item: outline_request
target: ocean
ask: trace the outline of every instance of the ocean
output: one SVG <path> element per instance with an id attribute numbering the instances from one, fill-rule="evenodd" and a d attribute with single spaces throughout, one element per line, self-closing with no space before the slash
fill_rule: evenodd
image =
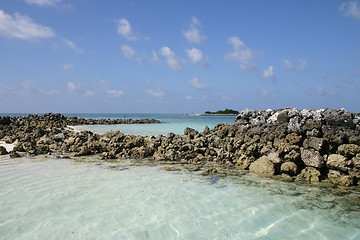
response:
<path id="1" fill-rule="evenodd" d="M 7 239 L 360 239 L 360 193 L 349 190 L 333 189 L 283 182 L 257 176 L 244 172 L 240 174 L 224 176 L 220 175 L 204 176 L 200 173 L 208 167 L 197 169 L 190 165 L 183 164 L 161 165 L 151 162 L 128 159 L 114 162 L 105 162 L 94 156 L 63 159 L 52 156 L 41 156 L 12 159 L 6 155 L 0 157 L 0 239 Z M 207 126 L 211 128 L 222 122 L 233 123 L 235 116 L 192 116 L 176 114 L 127 114 L 125 118 L 153 118 L 161 120 L 162 124 L 81 126 L 81 128 L 101 133 L 111 130 L 119 130 L 125 133 L 145 135 L 165 135 L 169 132 L 181 134 L 186 126 L 201 131 Z M 93 118 L 123 118 L 125 114 L 77 114 L 78 117 Z"/>

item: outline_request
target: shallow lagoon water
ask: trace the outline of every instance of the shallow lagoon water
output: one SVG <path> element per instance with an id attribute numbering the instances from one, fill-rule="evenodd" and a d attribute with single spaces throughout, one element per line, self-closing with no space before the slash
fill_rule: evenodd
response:
<path id="1" fill-rule="evenodd" d="M 97 114 L 79 114 L 75 116 L 86 118 L 107 118 L 112 119 L 117 118 L 142 119 L 146 118 L 159 120 L 162 122 L 158 124 L 127 124 L 105 125 L 86 125 L 76 126 L 75 130 L 79 131 L 84 130 L 88 130 L 98 134 L 102 134 L 109 131 L 120 131 L 125 134 L 131 134 L 147 136 L 152 135 L 156 136 L 160 134 L 165 135 L 170 132 L 177 134 L 183 134 L 186 127 L 190 127 L 200 132 L 207 126 L 211 129 L 215 127 L 219 123 L 224 123 L 233 124 L 236 116 L 205 116 L 193 115 L 171 114 Z M 74 114 L 64 114 L 70 117 Z"/>
<path id="2" fill-rule="evenodd" d="M 217 176 L 202 176 L 199 171 L 190 171 L 187 165 L 171 165 L 172 169 L 179 169 L 179 171 L 165 171 L 163 165 L 145 164 L 129 160 L 117 162 L 102 162 L 93 157 L 78 159 L 56 159 L 43 157 L 12 159 L 4 155 L 0 159 L 0 239 L 7 239 L 360 239 L 360 225 L 359 192 L 330 191 L 323 188 L 300 185 L 262 178 L 249 174 L 223 177 Z"/>

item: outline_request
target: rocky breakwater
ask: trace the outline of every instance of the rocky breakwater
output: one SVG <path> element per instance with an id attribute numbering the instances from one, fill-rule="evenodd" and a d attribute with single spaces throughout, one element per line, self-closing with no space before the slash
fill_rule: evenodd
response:
<path id="1" fill-rule="evenodd" d="M 233 168 L 243 169 L 259 175 L 277 178 L 284 180 L 304 182 L 313 184 L 321 182 L 346 186 L 360 186 L 360 115 L 343 110 L 317 109 L 310 110 L 284 109 L 266 111 L 244 110 L 237 116 L 234 124 L 219 124 L 210 130 L 207 126 L 202 133 L 190 128 L 186 128 L 183 135 L 177 135 L 170 133 L 165 136 L 146 136 L 126 135 L 117 131 L 113 131 L 100 135 L 87 131 L 77 132 L 69 131 L 65 127 L 70 121 L 61 115 L 52 114 L 40 116 L 30 116 L 26 118 L 0 118 L 0 140 L 15 144 L 14 150 L 10 153 L 15 157 L 24 154 L 53 154 L 69 156 L 80 156 L 98 154 L 101 159 L 120 159 L 124 158 L 141 159 L 145 158 L 157 161 L 169 161 L 199 164 L 214 162 Z M 216 169 L 209 169 L 209 174 L 216 173 Z"/>
<path id="2" fill-rule="evenodd" d="M 237 117 L 234 124 L 238 130 L 233 141 L 239 146 L 235 152 L 238 157 L 235 161 L 238 166 L 257 174 L 270 176 L 279 175 L 284 179 L 313 183 L 324 182 L 348 186 L 360 185 L 360 115 L 345 110 L 317 109 L 311 110 L 282 109 L 262 111 L 248 110 L 242 111 Z"/>

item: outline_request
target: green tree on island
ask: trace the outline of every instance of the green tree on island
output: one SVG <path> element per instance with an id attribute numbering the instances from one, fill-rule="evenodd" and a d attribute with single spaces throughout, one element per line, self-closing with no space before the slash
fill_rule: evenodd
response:
<path id="1" fill-rule="evenodd" d="M 235 110 L 229 109 L 226 108 L 225 110 L 221 110 L 214 112 L 206 111 L 205 114 L 239 114 L 239 112 Z"/>

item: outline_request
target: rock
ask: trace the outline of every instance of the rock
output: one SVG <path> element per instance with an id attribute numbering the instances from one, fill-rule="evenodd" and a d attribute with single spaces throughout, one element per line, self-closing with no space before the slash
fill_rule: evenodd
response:
<path id="1" fill-rule="evenodd" d="M 263 156 L 251 164 L 249 168 L 249 171 L 258 175 L 269 176 L 271 176 L 275 174 L 275 168 L 273 162 L 267 157 Z"/>
<path id="2" fill-rule="evenodd" d="M 352 161 L 355 168 L 359 168 L 360 170 L 360 153 L 359 153 L 357 154 L 356 155 L 356 156 L 352 158 Z"/>
<path id="3" fill-rule="evenodd" d="M 201 173 L 200 174 L 204 176 L 211 175 L 211 174 L 215 174 L 219 171 L 215 168 L 208 168 L 208 169 L 204 171 Z"/>
<path id="4" fill-rule="evenodd" d="M 185 135 L 190 136 L 191 139 L 193 139 L 198 133 L 199 132 L 194 129 L 187 127 L 186 129 L 185 127 L 184 134 Z"/>
<path id="5" fill-rule="evenodd" d="M 358 153 L 360 153 L 360 146 L 353 144 L 343 144 L 338 147 L 338 153 L 347 157 L 352 157 L 356 155 Z"/>
<path id="6" fill-rule="evenodd" d="M 10 158 L 17 158 L 21 157 L 21 155 L 15 151 L 11 151 L 10 154 Z"/>
<path id="7" fill-rule="evenodd" d="M 306 168 L 302 170 L 300 174 L 298 175 L 297 176 L 295 180 L 296 181 L 311 183 L 315 183 L 320 181 L 320 178 L 321 174 L 316 168 L 312 167 L 306 167 Z"/>
<path id="8" fill-rule="evenodd" d="M 272 152 L 268 154 L 267 157 L 272 163 L 277 164 L 281 163 L 282 161 L 281 157 L 280 159 L 279 157 L 279 153 L 277 152 Z"/>
<path id="9" fill-rule="evenodd" d="M 303 143 L 304 148 L 312 148 L 318 151 L 320 151 L 322 149 L 324 142 L 322 138 L 312 137 L 308 137 L 310 138 L 305 139 Z"/>
<path id="10" fill-rule="evenodd" d="M 286 137 L 286 139 L 288 142 L 289 143 L 293 145 L 297 145 L 301 142 L 302 138 L 302 136 L 300 136 L 296 133 L 290 133 L 292 134 L 288 134 Z"/>
<path id="11" fill-rule="evenodd" d="M 203 133 L 202 131 L 203 135 L 208 135 L 210 132 L 210 128 L 207 126 L 206 126 L 203 131 Z"/>
<path id="12" fill-rule="evenodd" d="M 8 153 L 5 147 L 1 146 L 0 147 L 0 155 L 3 155 L 8 154 Z"/>
<path id="13" fill-rule="evenodd" d="M 346 157 L 338 154 L 332 154 L 330 155 L 329 155 L 326 163 L 329 168 L 332 169 L 337 170 L 348 171 L 350 166 L 352 163 L 352 161 L 347 159 Z"/>
<path id="14" fill-rule="evenodd" d="M 286 162 L 281 165 L 281 173 L 284 173 L 289 175 L 292 176 L 296 175 L 298 172 L 298 166 L 293 162 Z"/>
<path id="15" fill-rule="evenodd" d="M 64 133 L 59 133 L 55 135 L 54 138 L 55 141 L 61 141 L 65 139 L 65 137 Z"/>
<path id="16" fill-rule="evenodd" d="M 349 175 L 345 175 L 342 173 L 338 171 L 334 170 L 330 170 L 328 174 L 328 177 L 333 184 L 338 184 L 344 186 L 349 186 L 353 185 L 353 180 Z"/>
<path id="17" fill-rule="evenodd" d="M 322 167 L 324 162 L 322 157 L 319 152 L 315 151 L 311 149 L 307 149 L 301 148 L 301 158 L 305 164 L 307 166 L 311 167 L 320 168 Z"/>

